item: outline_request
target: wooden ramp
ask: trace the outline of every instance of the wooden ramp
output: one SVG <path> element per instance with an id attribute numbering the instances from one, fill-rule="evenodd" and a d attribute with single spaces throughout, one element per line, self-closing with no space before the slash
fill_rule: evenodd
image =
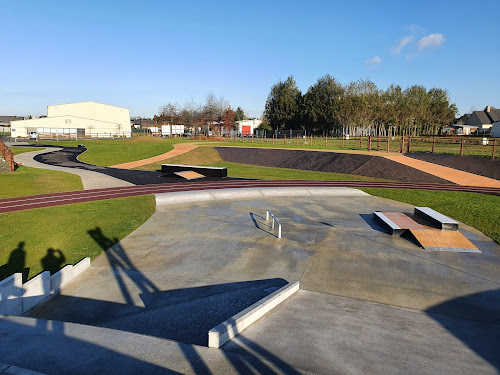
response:
<path id="1" fill-rule="evenodd" d="M 458 231 L 458 222 L 455 230 L 444 230 L 419 223 L 414 220 L 409 216 L 400 212 L 376 212 L 375 216 L 385 227 L 391 231 L 393 235 L 399 235 L 404 232 L 409 231 L 418 244 L 427 250 L 436 251 L 474 252 L 481 252 L 478 248 L 467 239 L 463 234 Z M 447 219 L 450 219 L 442 216 Z"/>
<path id="2" fill-rule="evenodd" d="M 192 171 L 183 171 L 179 172 L 174 172 L 174 174 L 187 180 L 191 180 L 195 179 L 204 178 L 205 176 L 199 173 Z"/>
<path id="3" fill-rule="evenodd" d="M 422 230 L 412 229 L 410 232 L 419 244 L 426 250 L 441 251 L 473 252 L 480 252 L 480 250 L 473 244 L 461 233 L 457 231 L 446 231 L 433 229 L 431 230 Z"/>

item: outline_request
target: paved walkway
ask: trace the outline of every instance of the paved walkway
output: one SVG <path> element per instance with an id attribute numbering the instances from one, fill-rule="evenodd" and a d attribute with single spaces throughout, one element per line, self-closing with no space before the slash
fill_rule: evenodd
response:
<path id="1" fill-rule="evenodd" d="M 460 185 L 471 186 L 489 187 L 500 188 L 500 181 L 493 179 L 466 172 L 443 166 L 419 160 L 401 155 L 387 155 L 383 157 L 414 168 L 415 168 L 433 175 L 442 178 Z"/>
<path id="2" fill-rule="evenodd" d="M 62 150 L 62 148 L 49 148 L 36 151 L 28 152 L 15 155 L 15 162 L 30 167 L 44 169 L 60 171 L 77 175 L 81 177 L 84 190 L 107 188 L 115 187 L 134 186 L 134 184 L 117 178 L 112 177 L 102 173 L 76 168 L 70 168 L 51 165 L 38 162 L 33 159 L 36 155 Z"/>
<path id="3" fill-rule="evenodd" d="M 131 169 L 136 167 L 161 161 L 170 158 L 177 156 L 190 151 L 198 147 L 200 144 L 192 144 L 182 143 L 180 144 L 175 144 L 174 149 L 166 153 L 153 157 L 126 163 L 111 166 L 111 168 Z"/>

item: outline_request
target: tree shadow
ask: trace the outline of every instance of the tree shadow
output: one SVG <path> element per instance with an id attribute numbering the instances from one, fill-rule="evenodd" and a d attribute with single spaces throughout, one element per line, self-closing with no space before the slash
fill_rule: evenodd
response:
<path id="1" fill-rule="evenodd" d="M 30 269 L 25 267 L 26 261 L 26 257 L 25 242 L 21 240 L 16 248 L 11 251 L 9 258 L 6 264 L 0 266 L 0 281 L 16 273 L 22 273 L 23 283 L 27 281 Z"/>

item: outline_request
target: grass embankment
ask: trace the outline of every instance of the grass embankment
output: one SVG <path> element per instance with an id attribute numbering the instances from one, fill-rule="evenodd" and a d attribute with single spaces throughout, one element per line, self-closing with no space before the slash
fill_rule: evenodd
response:
<path id="1" fill-rule="evenodd" d="M 25 280 L 33 277 L 44 270 L 55 272 L 67 264 L 74 264 L 85 257 L 95 258 L 117 241 L 123 238 L 136 229 L 150 217 L 155 209 L 155 201 L 152 195 L 123 198 L 76 204 L 8 213 L 0 215 L 0 224 L 2 229 L 0 233 L 0 280 L 16 272 L 23 272 Z"/>
<path id="2" fill-rule="evenodd" d="M 267 167 L 227 162 L 223 161 L 215 148 L 208 146 L 201 146 L 192 151 L 173 157 L 161 162 L 145 165 L 133 169 L 144 170 L 161 170 L 161 163 L 192 165 L 202 165 L 220 167 L 227 167 L 229 177 L 235 177 L 257 179 L 284 180 L 328 180 L 351 181 L 355 180 L 368 181 L 388 181 L 382 179 L 346 174 L 326 172 L 310 171 L 282 168 Z"/>
<path id="3" fill-rule="evenodd" d="M 7 198 L 52 193 L 79 190 L 83 190 L 82 180 L 79 176 L 64 172 L 32 168 L 20 165 L 14 173 L 0 173 L 0 198 Z"/>
<path id="4" fill-rule="evenodd" d="M 420 206 L 429 207 L 445 215 L 469 225 L 481 231 L 500 244 L 500 210 L 500 197 L 491 195 L 473 193 L 457 192 L 428 191 L 422 190 L 390 189 L 367 188 L 360 189 L 372 195 L 404 202 L 416 206 Z"/>
<path id="5" fill-rule="evenodd" d="M 87 163 L 105 166 L 109 166 L 148 158 L 162 154 L 172 150 L 175 143 L 187 142 L 187 139 L 175 138 L 171 139 L 154 137 L 141 136 L 125 139 L 89 140 L 71 141 L 39 141 L 40 144 L 56 145 L 62 147 L 75 147 L 82 143 L 88 148 L 86 152 L 79 156 L 79 160 Z"/>

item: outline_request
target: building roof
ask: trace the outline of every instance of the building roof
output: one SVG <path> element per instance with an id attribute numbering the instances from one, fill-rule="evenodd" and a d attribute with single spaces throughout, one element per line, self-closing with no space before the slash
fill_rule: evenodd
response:
<path id="1" fill-rule="evenodd" d="M 458 125 L 465 125 L 467 121 L 470 116 L 470 114 L 465 114 L 460 117 L 461 118 L 456 119 L 455 123 L 453 124 Z"/>
<path id="2" fill-rule="evenodd" d="M 491 124 L 491 120 L 485 111 L 474 111 L 473 114 L 474 114 L 478 117 L 482 124 Z"/>
<path id="3" fill-rule="evenodd" d="M 490 119 L 492 123 L 500 121 L 500 109 L 496 109 L 495 107 L 487 107 L 485 110 L 486 113 Z"/>
<path id="4" fill-rule="evenodd" d="M 0 123 L 5 124 L 9 124 L 11 121 L 22 120 L 24 119 L 24 117 L 14 116 L 0 116 Z"/>

